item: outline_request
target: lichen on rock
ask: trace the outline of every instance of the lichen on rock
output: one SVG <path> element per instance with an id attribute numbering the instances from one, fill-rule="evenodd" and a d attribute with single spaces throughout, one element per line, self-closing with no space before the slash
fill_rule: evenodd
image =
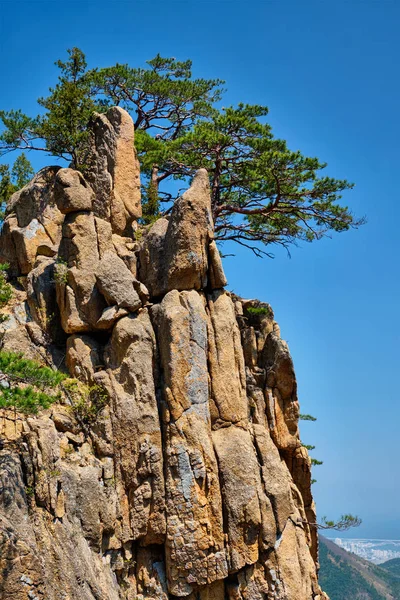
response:
<path id="1" fill-rule="evenodd" d="M 176 202 L 168 217 L 159 218 L 137 241 L 133 235 L 140 214 L 140 175 L 135 151 L 133 121 L 123 109 L 115 107 L 93 119 L 93 149 L 84 175 L 72 169 L 49 168 L 40 171 L 28 185 L 12 197 L 0 238 L 0 262 L 9 262 L 15 296 L 7 309 L 8 318 L 0 325 L 1 346 L 67 371 L 91 390 L 90 402 L 76 391 L 35 416 L 4 409 L 0 414 L 0 596 L 17 600 L 236 600 L 326 600 L 317 580 L 317 537 L 308 523 L 316 521 L 311 489 L 310 460 L 299 438 L 297 389 L 292 359 L 268 305 L 240 298 L 224 289 L 227 282 L 214 236 L 207 171 L 199 170 L 189 189 Z"/>

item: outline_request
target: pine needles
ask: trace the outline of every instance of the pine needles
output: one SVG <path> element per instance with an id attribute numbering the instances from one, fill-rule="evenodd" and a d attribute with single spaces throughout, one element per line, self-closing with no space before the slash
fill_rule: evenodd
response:
<path id="1" fill-rule="evenodd" d="M 19 353 L 0 351 L 0 371 L 3 375 L 0 381 L 0 408 L 13 408 L 19 411 L 29 413 L 36 413 L 39 408 L 48 408 L 52 403 L 60 400 L 62 393 L 62 382 L 67 379 L 67 375 L 42 365 L 35 361 L 25 358 Z"/>

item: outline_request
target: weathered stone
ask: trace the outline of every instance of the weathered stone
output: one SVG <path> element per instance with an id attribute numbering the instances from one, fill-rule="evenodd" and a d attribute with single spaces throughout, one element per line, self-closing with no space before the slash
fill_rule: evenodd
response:
<path id="1" fill-rule="evenodd" d="M 93 385 L 94 381 L 94 374 L 102 361 L 101 356 L 101 349 L 99 343 L 89 336 L 85 335 L 70 335 L 67 342 L 66 364 L 72 376 Z"/>
<path id="2" fill-rule="evenodd" d="M 207 305 L 210 317 L 208 327 L 210 372 L 211 380 L 211 413 L 214 427 L 224 426 L 234 423 L 247 423 L 248 409 L 246 394 L 246 384 L 243 352 L 240 339 L 240 332 L 236 320 L 233 303 L 228 294 L 222 291 L 217 291 L 209 295 Z"/>
<path id="3" fill-rule="evenodd" d="M 67 214 L 71 212 L 86 211 L 90 211 L 92 207 L 93 196 L 93 192 L 81 173 L 70 168 L 62 168 L 56 174 L 54 195 L 58 208 L 62 214 Z"/>
<path id="4" fill-rule="evenodd" d="M 275 593 L 276 589 L 276 585 L 271 580 L 271 585 L 269 585 L 267 570 L 263 564 L 259 562 L 247 567 L 240 571 L 237 576 L 237 581 L 230 581 L 227 585 L 228 600 L 263 600 L 267 598 L 272 598 L 276 600 L 277 597 Z"/>
<path id="5" fill-rule="evenodd" d="M 103 257 L 100 262 L 96 272 L 97 286 L 109 304 L 115 304 L 119 307 L 126 308 L 133 312 L 142 306 L 142 302 L 134 286 L 136 281 L 132 274 L 121 259 L 115 253 L 107 252 Z"/>
<path id="6" fill-rule="evenodd" d="M 135 251 L 132 249 L 134 248 L 138 249 L 138 245 L 133 243 L 131 238 L 122 237 L 116 234 L 112 234 L 113 249 L 117 254 L 124 262 L 128 268 L 136 278 L 137 274 L 137 257 Z"/>
<path id="7" fill-rule="evenodd" d="M 214 240 L 212 240 L 209 245 L 209 286 L 213 289 L 217 289 L 225 287 L 227 284 L 227 279 L 226 279 L 222 264 L 221 256 Z"/>
<path id="8" fill-rule="evenodd" d="M 98 321 L 107 305 L 106 301 L 98 289 L 96 282 L 96 276 L 92 269 L 78 269 L 73 267 L 67 271 L 67 281 L 74 293 L 76 299 L 79 315 L 84 322 L 88 323 L 91 329 L 95 329 Z"/>
<path id="9" fill-rule="evenodd" d="M 96 267 L 99 261 L 99 255 L 97 241 L 97 234 L 94 217 L 92 213 L 82 212 L 75 212 L 67 215 L 63 227 L 63 235 L 62 244 L 60 249 L 61 257 L 66 260 L 69 268 L 74 267 L 88 271 L 93 271 Z"/>
<path id="10" fill-rule="evenodd" d="M 27 185 L 13 195 L 10 200 L 7 207 L 7 214 L 15 214 L 17 218 L 19 227 L 25 227 L 34 219 L 46 214 L 47 206 L 55 206 L 54 193 L 55 178 L 60 167 L 55 166 L 53 167 L 46 167 L 40 170 Z M 59 219 L 52 218 L 53 222 Z M 63 219 L 61 216 L 61 224 Z"/>
<path id="11" fill-rule="evenodd" d="M 74 416 L 73 410 L 71 406 L 66 407 L 58 405 L 53 408 L 51 417 L 54 422 L 57 431 L 64 432 L 68 431 L 77 435 L 80 431 L 80 427 Z"/>
<path id="12" fill-rule="evenodd" d="M 141 214 L 140 185 L 140 169 L 134 146 L 134 128 L 132 119 L 126 111 L 119 107 L 111 107 L 106 114 L 97 115 L 93 122 L 93 128 L 95 139 L 89 166 L 86 176 L 95 193 L 93 208 L 95 215 L 111 222 L 114 232 L 121 234 L 131 227 L 132 220 L 139 218 Z"/>
<path id="13" fill-rule="evenodd" d="M 258 362 L 257 339 L 255 332 L 253 327 L 249 326 L 242 329 L 241 334 L 242 342 L 244 357 L 246 365 L 250 368 L 256 367 Z"/>
<path id="14" fill-rule="evenodd" d="M 15 277 L 21 274 L 20 268 L 17 256 L 16 248 L 13 239 L 12 231 L 19 226 L 16 216 L 11 214 L 4 221 L 2 225 L 0 239 L 0 262 L 9 264 L 9 272 L 11 276 Z"/>
<path id="15" fill-rule="evenodd" d="M 294 511 L 294 506 L 291 493 L 291 478 L 285 463 L 281 457 L 266 428 L 260 425 L 253 425 L 254 443 L 258 458 L 260 471 L 264 489 L 267 496 L 270 499 L 275 518 L 276 533 L 279 536 L 284 529 L 288 518 Z"/>
<path id="16" fill-rule="evenodd" d="M 211 426 L 208 403 L 207 344 L 207 318 L 204 306 L 204 300 L 196 291 L 182 292 L 172 291 L 165 296 L 161 304 L 153 309 L 164 377 L 163 390 L 163 424 L 165 443 L 165 460 L 167 511 L 166 565 L 170 593 L 181 596 L 189 595 L 195 585 L 204 585 L 227 576 L 227 569 L 224 542 L 221 499 L 218 481 L 218 468 L 211 438 Z"/>
<path id="17" fill-rule="evenodd" d="M 55 270 L 55 261 L 50 258 L 43 257 L 39 260 L 37 260 L 34 267 L 30 272 L 27 278 L 27 298 L 30 310 L 35 320 L 45 332 L 57 341 L 61 341 L 62 337 L 61 332 L 59 311 L 56 299 Z"/>
<path id="18" fill-rule="evenodd" d="M 136 570 L 137 576 L 138 598 L 151 598 L 154 600 L 169 600 L 164 563 L 164 556 L 158 547 L 151 548 L 140 548 L 137 557 L 137 565 Z"/>
<path id="19" fill-rule="evenodd" d="M 148 315 L 145 310 L 136 317 L 130 315 L 119 320 L 115 327 L 107 350 L 106 359 L 110 381 L 110 389 L 112 405 L 112 421 L 118 464 L 130 507 L 130 523 L 133 539 L 141 539 L 144 544 L 160 543 L 164 540 L 165 532 L 163 459 L 160 426 L 155 393 L 154 366 L 156 355 L 155 335 Z"/>
<path id="20" fill-rule="evenodd" d="M 219 472 L 221 481 L 221 489 L 226 517 L 226 525 L 228 537 L 229 559 L 229 571 L 234 572 L 246 565 L 257 562 L 259 554 L 259 538 L 262 528 L 262 516 L 260 508 L 260 487 L 259 468 L 249 432 L 238 427 L 230 426 L 213 432 L 212 437 L 218 461 Z"/>
<path id="21" fill-rule="evenodd" d="M 61 236 L 61 227 L 64 217 L 57 208 L 54 197 L 54 188 L 55 178 L 59 167 L 48 167 L 38 172 L 30 183 L 13 195 L 8 203 L 6 216 L 0 241 L 0 262 L 10 262 L 12 275 L 27 274 L 33 266 L 37 255 L 42 254 L 51 255 L 60 242 Z"/>
<path id="22" fill-rule="evenodd" d="M 20 325 L 15 319 L 9 318 L 7 322 L 0 325 L 0 338 L 1 340 L 0 344 L 1 350 L 10 352 L 21 353 L 27 358 L 42 362 L 44 353 L 37 347 L 33 344 L 25 326 Z"/>
<path id="23" fill-rule="evenodd" d="M 118 195 L 129 215 L 135 219 L 141 216 L 141 201 L 139 164 L 134 145 L 134 128 L 132 119 L 128 113 L 119 107 L 114 107 L 108 111 L 107 116 L 115 131 L 116 139 L 115 163 L 113 175 L 114 191 L 114 196 Z"/>
<path id="24" fill-rule="evenodd" d="M 60 403 L 29 417 L 12 410 L 0 410 L 0 595 L 21 600 L 190 600 L 327 600 L 317 582 L 318 552 L 312 494 L 310 460 L 299 439 L 296 382 L 288 346 L 282 341 L 270 306 L 255 299 L 245 300 L 223 290 L 226 280 L 213 234 L 208 174 L 199 170 L 189 190 L 176 202 L 168 218 L 162 218 L 133 239 L 140 213 L 139 170 L 133 143 L 133 124 L 128 114 L 118 107 L 94 118 L 94 138 L 87 179 L 72 169 L 44 169 L 12 199 L 0 238 L 0 253 L 11 265 L 13 297 L 4 309 L 5 319 L 0 325 L 1 348 L 68 371 L 80 381 L 60 386 Z M 0 374 L 0 390 L 15 385 L 11 377 Z"/>
<path id="25" fill-rule="evenodd" d="M 94 330 L 103 311 L 106 306 L 106 302 L 97 289 L 95 272 L 99 263 L 99 254 L 98 241 L 95 220 L 92 213 L 78 212 L 67 215 L 63 227 L 63 236 L 60 248 L 61 257 L 64 261 L 56 266 L 57 299 L 64 331 L 68 333 L 75 333 Z"/>
<path id="26" fill-rule="evenodd" d="M 280 339 L 272 332 L 267 337 L 261 358 L 261 363 L 266 370 L 267 378 L 265 393 L 268 418 L 272 437 L 278 448 L 283 450 L 295 448 L 299 446 L 298 426 L 299 408 L 297 397 L 297 387 L 292 360 L 286 343 Z"/>
<path id="27" fill-rule="evenodd" d="M 196 174 L 190 188 L 174 205 L 169 220 L 163 219 L 158 220 L 146 236 L 140 253 L 140 279 L 145 282 L 152 297 L 158 297 L 174 289 L 180 290 L 201 289 L 207 286 L 208 266 L 208 250 L 212 232 L 211 202 L 208 175 L 206 169 L 200 169 Z"/>
<path id="28" fill-rule="evenodd" d="M 125 308 L 120 308 L 114 305 L 115 306 L 110 306 L 104 309 L 99 319 L 96 323 L 96 329 L 110 329 L 114 324 L 118 320 L 124 316 L 128 315 L 128 310 L 124 309 Z"/>
<path id="29" fill-rule="evenodd" d="M 309 523 L 313 523 L 317 522 L 316 510 L 311 491 L 312 474 L 311 469 L 311 461 L 306 448 L 303 445 L 295 449 L 283 452 L 283 456 L 293 479 L 293 482 L 298 490 L 301 500 L 296 504 L 300 511 L 304 506 L 304 518 Z M 310 551 L 316 563 L 318 559 L 318 530 L 314 527 L 310 527 L 305 523 L 304 528 L 309 538 Z"/>
<path id="30" fill-rule="evenodd" d="M 295 515 L 293 520 L 289 519 L 280 539 L 279 543 L 267 563 L 268 568 L 280 575 L 275 579 L 276 593 L 277 600 L 306 600 L 313 599 L 321 591 L 318 585 L 317 577 L 312 558 L 310 554 L 302 528 L 295 524 L 296 519 Z"/>
<path id="31" fill-rule="evenodd" d="M 38 251 L 38 247 L 40 247 L 43 254 L 43 247 L 52 248 L 52 240 L 46 233 L 45 229 L 37 219 L 33 219 L 27 226 L 22 228 L 16 227 L 12 232 L 12 239 L 16 249 L 16 255 L 21 274 L 28 274 L 34 265 Z"/>
<path id="32" fill-rule="evenodd" d="M 62 327 L 65 333 L 69 334 L 90 331 L 90 325 L 82 319 L 77 307 L 76 298 L 73 289 L 64 282 L 57 282 L 56 289 L 56 293 L 57 301 L 60 312 L 60 318 Z"/>
<path id="33" fill-rule="evenodd" d="M 97 236 L 97 240 L 99 256 L 101 260 L 106 252 L 113 252 L 114 249 L 111 224 L 107 221 L 98 217 L 94 217 L 95 225 Z"/>

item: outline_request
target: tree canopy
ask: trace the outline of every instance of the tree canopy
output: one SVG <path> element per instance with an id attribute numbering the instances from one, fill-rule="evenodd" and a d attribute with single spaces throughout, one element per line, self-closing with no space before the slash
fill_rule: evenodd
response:
<path id="1" fill-rule="evenodd" d="M 34 174 L 34 171 L 31 164 L 24 153 L 21 153 L 16 159 L 12 168 L 9 165 L 5 164 L 0 165 L 0 219 L 4 218 L 4 210 L 9 199 L 14 192 L 26 185 Z"/>
<path id="2" fill-rule="evenodd" d="M 221 242 L 230 240 L 249 248 L 259 256 L 271 255 L 270 246 L 276 244 L 288 248 L 299 241 L 313 241 L 328 235 L 360 226 L 365 220 L 354 217 L 349 208 L 340 203 L 343 193 L 354 186 L 346 180 L 325 176 L 326 163 L 290 149 L 285 141 L 275 137 L 266 119 L 268 112 L 267 106 L 243 104 L 220 109 L 224 81 L 217 79 L 193 78 L 191 60 L 181 61 L 156 55 L 144 68 L 118 64 L 104 68 L 88 69 L 84 53 L 76 47 L 68 51 L 68 60 L 55 63 L 61 69 L 58 81 L 47 97 L 38 100 L 43 113 L 31 118 L 18 110 L 0 111 L 3 130 L 0 136 L 0 154 L 16 150 L 40 150 L 72 162 L 73 166 L 84 171 L 86 155 L 91 134 L 90 123 L 94 112 L 103 112 L 111 105 L 121 105 L 132 114 L 136 130 L 136 142 L 143 178 L 144 223 L 151 222 L 169 209 L 177 194 L 171 180 L 187 180 L 198 168 L 205 167 L 209 172 L 216 239 Z"/>

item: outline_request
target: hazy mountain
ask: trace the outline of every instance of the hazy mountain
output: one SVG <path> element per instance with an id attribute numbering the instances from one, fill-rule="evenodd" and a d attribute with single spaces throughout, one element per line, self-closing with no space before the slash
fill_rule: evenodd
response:
<path id="1" fill-rule="evenodd" d="M 400 559 L 394 559 L 377 566 L 339 547 L 330 540 L 320 536 L 320 562 L 321 568 L 319 577 L 321 586 L 328 594 L 331 600 L 400 600 Z"/>
<path id="2" fill-rule="evenodd" d="M 400 558 L 397 558 L 386 561 L 379 566 L 384 568 L 392 574 L 400 578 Z"/>

